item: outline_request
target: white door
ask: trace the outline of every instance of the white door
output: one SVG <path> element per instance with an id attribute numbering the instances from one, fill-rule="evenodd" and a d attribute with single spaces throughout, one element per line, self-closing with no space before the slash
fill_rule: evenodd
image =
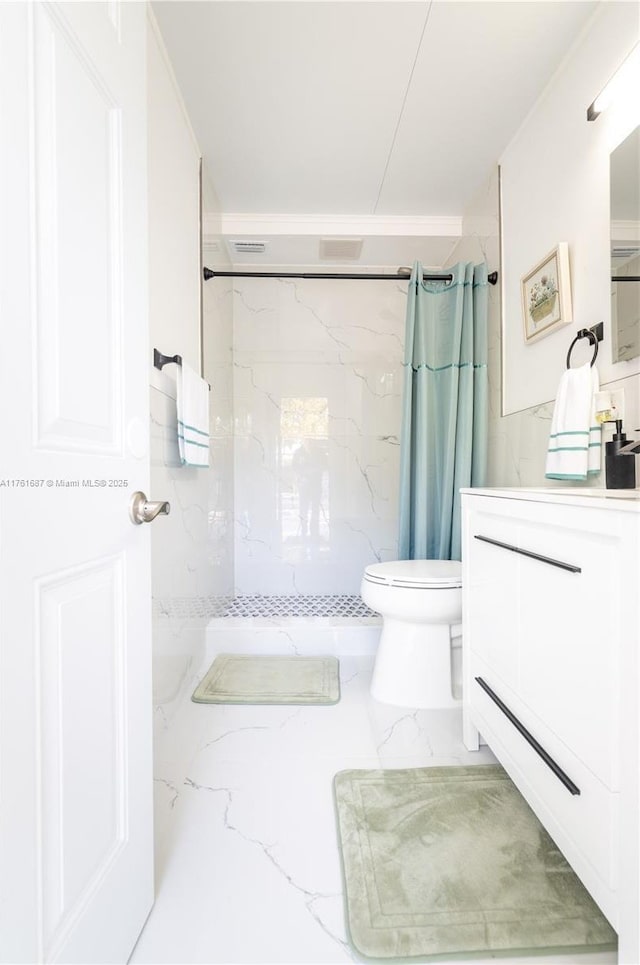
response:
<path id="1" fill-rule="evenodd" d="M 133 526 L 127 515 L 131 492 L 148 487 L 145 39 L 145 4 L 107 0 L 97 3 L 0 3 L 0 915 L 0 959 L 4 962 L 125 962 L 152 905 L 151 709 L 150 704 L 150 551 L 148 526 Z"/>

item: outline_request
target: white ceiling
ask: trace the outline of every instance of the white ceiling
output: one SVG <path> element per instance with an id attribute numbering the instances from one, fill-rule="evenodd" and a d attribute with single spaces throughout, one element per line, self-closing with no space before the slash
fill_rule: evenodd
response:
<path id="1" fill-rule="evenodd" d="M 246 237 L 254 235 L 249 215 L 261 215 L 262 238 L 268 238 L 268 215 L 315 215 L 320 223 L 329 216 L 369 216 L 372 236 L 390 236 L 388 225 L 376 230 L 375 219 L 390 215 L 398 219 L 397 237 L 408 237 L 399 216 L 426 217 L 425 235 L 434 235 L 427 221 L 438 216 L 461 216 L 595 8 L 595 2 L 483 2 L 379 0 L 319 0 L 315 2 L 261 0 L 155 0 L 153 7 L 223 212 L 245 215 Z M 361 264 L 387 263 L 383 245 L 363 246 Z M 307 245 L 293 260 L 309 262 Z M 281 229 L 276 248 L 285 257 Z"/>

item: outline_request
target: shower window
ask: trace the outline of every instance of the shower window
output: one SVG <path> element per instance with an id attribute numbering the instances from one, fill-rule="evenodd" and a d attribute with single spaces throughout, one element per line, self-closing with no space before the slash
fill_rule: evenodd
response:
<path id="1" fill-rule="evenodd" d="M 329 520 L 328 443 L 329 409 L 327 397 L 295 397 L 281 399 L 280 434 L 280 506 L 281 538 L 285 557 L 292 562 L 328 552 L 330 531 Z"/>

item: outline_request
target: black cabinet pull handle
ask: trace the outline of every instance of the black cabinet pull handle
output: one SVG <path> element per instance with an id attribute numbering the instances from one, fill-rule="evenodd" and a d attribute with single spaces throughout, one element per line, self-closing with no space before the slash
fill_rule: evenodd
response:
<path id="1" fill-rule="evenodd" d="M 580 790 L 575 784 L 546 751 L 484 680 L 480 677 L 475 677 L 476 681 L 511 722 L 533 749 L 542 759 L 572 795 L 580 795 Z"/>
<path id="2" fill-rule="evenodd" d="M 581 567 L 551 558 L 523 549 L 517 547 L 482 535 L 475 535 L 474 538 L 480 541 L 488 543 L 519 554 L 573 573 L 582 573 Z"/>

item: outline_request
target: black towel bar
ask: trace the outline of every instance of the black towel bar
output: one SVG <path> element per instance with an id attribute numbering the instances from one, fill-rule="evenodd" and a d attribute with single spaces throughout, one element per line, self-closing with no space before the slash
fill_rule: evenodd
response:
<path id="1" fill-rule="evenodd" d="M 162 353 L 156 348 L 154 348 L 154 367 L 160 370 L 167 364 L 173 363 L 182 366 L 183 362 L 181 355 L 177 354 L 173 356 L 167 356 Z M 209 392 L 211 389 L 211 385 L 208 383 Z"/>
<path id="2" fill-rule="evenodd" d="M 173 356 L 166 356 L 154 347 L 154 367 L 160 370 L 167 364 L 173 363 L 182 366 L 182 357 L 177 354 Z"/>

